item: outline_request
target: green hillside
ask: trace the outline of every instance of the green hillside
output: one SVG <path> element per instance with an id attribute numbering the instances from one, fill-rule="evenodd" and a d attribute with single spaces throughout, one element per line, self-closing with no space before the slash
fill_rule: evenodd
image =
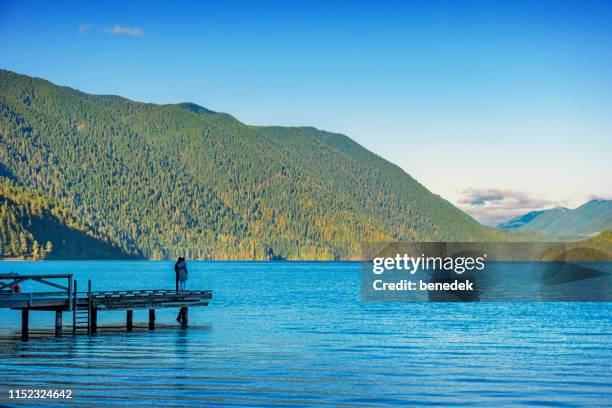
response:
<path id="1" fill-rule="evenodd" d="M 606 200 L 596 199 L 588 202 L 574 209 L 558 208 L 540 211 L 534 211 L 524 215 L 512 219 L 505 223 L 501 224 L 498 228 L 509 230 L 527 230 L 549 235 L 561 239 L 573 240 L 591 236 L 607 229 L 612 228 L 612 200 Z"/>
<path id="2" fill-rule="evenodd" d="M 46 81 L 0 70 L 0 161 L 8 175 L 29 189 L 40 189 L 71 211 L 73 216 L 101 237 L 117 245 L 127 255 L 172 259 L 180 254 L 193 258 L 236 259 L 346 259 L 360 256 L 362 241 L 479 240 L 499 239 L 505 234 L 482 226 L 441 198 L 431 193 L 398 167 L 371 153 L 347 137 L 310 128 L 256 127 L 243 124 L 227 114 L 216 113 L 193 104 L 163 105 L 139 103 L 115 96 L 97 96 L 54 85 Z"/>
<path id="3" fill-rule="evenodd" d="M 104 240 L 93 231 L 72 217 L 69 210 L 61 207 L 43 193 L 29 190 L 4 177 L 0 177 L 0 258 L 37 259 L 70 259 L 89 258 L 102 259 L 127 257 L 120 250 Z"/>

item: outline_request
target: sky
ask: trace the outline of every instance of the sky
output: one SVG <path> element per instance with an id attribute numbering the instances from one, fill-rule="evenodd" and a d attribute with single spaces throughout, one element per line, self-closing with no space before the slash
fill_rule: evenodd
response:
<path id="1" fill-rule="evenodd" d="M 363 146 L 398 165 L 433 192 L 440 195 L 490 226 L 527 211 L 558 206 L 575 207 L 593 198 L 612 198 L 612 1 L 401 1 L 256 1 L 189 2 L 175 1 L 40 2 L 0 0 L 0 68 L 43 78 L 90 93 L 115 94 L 143 102 L 168 103 L 190 101 L 216 111 L 228 112 L 245 123 L 263 125 L 311 126 L 348 135 Z"/>

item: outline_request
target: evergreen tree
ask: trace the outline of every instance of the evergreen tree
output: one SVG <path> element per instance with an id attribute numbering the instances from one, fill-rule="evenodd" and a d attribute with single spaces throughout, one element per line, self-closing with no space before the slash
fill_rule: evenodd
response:
<path id="1" fill-rule="evenodd" d="M 26 257 L 29 255 L 28 242 L 27 237 L 24 231 L 21 231 L 19 235 L 19 251 L 18 256 L 21 257 Z"/>
<path id="2" fill-rule="evenodd" d="M 37 240 L 34 240 L 32 246 L 32 259 L 37 260 L 42 258 L 41 254 L 41 250 L 39 246 L 39 244 Z"/>

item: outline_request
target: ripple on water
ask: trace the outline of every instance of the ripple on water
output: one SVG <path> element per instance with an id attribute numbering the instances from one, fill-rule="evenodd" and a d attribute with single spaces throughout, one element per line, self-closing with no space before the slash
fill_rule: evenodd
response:
<path id="1" fill-rule="evenodd" d="M 6 389 L 15 388 L 73 389 L 75 406 L 228 406 L 295 405 L 350 406 L 467 406 L 529 405 L 534 406 L 605 406 L 612 397 L 612 340 L 610 304 L 364 304 L 359 301 L 360 266 L 353 263 L 318 263 L 309 269 L 309 263 L 192 263 L 193 287 L 212 288 L 216 295 L 210 307 L 189 311 L 194 326 L 186 331 L 174 326 L 175 310 L 158 311 L 158 329 L 150 332 L 141 326 L 131 333 L 122 332 L 123 314 L 100 314 L 103 326 L 97 336 L 52 338 L 50 317 L 32 313 L 34 332 L 28 343 L 18 340 L 18 313 L 0 310 L 3 328 L 0 334 L 0 403 L 8 403 Z M 163 262 L 80 262 L 78 280 L 93 279 L 98 289 L 149 287 L 148 281 L 163 282 L 171 279 L 171 265 Z M 42 263 L 46 273 L 65 271 L 66 263 Z M 126 279 L 125 269 L 142 270 Z M 28 401 L 28 405 L 48 405 L 50 401 Z M 38 268 L 34 263 L 23 262 L 23 268 Z M 134 319 L 145 321 L 146 316 L 137 312 Z"/>

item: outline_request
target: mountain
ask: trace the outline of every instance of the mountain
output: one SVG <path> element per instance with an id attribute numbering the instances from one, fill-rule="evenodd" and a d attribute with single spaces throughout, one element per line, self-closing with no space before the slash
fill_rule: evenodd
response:
<path id="1" fill-rule="evenodd" d="M 591 236 L 612 227 L 612 200 L 592 200 L 575 209 L 557 208 L 540 211 L 535 211 L 519 216 L 499 225 L 498 228 L 508 230 L 517 229 L 521 229 L 533 231 L 553 236 L 558 238 L 571 239 L 577 239 L 583 237 Z"/>
<path id="2" fill-rule="evenodd" d="M 164 105 L 140 103 L 116 96 L 87 94 L 43 80 L 0 70 L 0 161 L 5 175 L 24 187 L 48 194 L 98 237 L 130 256 L 172 259 L 181 254 L 191 258 L 234 259 L 350 259 L 360 257 L 362 242 L 433 240 L 457 241 L 503 239 L 504 233 L 484 227 L 440 197 L 433 194 L 397 166 L 368 151 L 346 136 L 306 127 L 263 127 L 246 125 L 227 114 L 214 112 L 191 103 Z"/>
<path id="3" fill-rule="evenodd" d="M 42 192 L 32 191 L 19 186 L 11 180 L 0 177 L 0 258 L 57 259 L 74 259 L 87 258 L 104 259 L 127 258 L 120 249 L 105 241 L 93 231 L 73 218 L 68 210 L 60 206 Z"/>
<path id="4" fill-rule="evenodd" d="M 572 210 L 562 207 L 558 207 L 553 209 L 532 211 L 528 213 L 515 217 L 499 225 L 498 228 L 503 229 L 520 229 L 527 226 L 530 223 L 534 223 L 531 225 L 535 231 L 538 225 L 547 225 L 556 221 L 565 213 Z"/>

